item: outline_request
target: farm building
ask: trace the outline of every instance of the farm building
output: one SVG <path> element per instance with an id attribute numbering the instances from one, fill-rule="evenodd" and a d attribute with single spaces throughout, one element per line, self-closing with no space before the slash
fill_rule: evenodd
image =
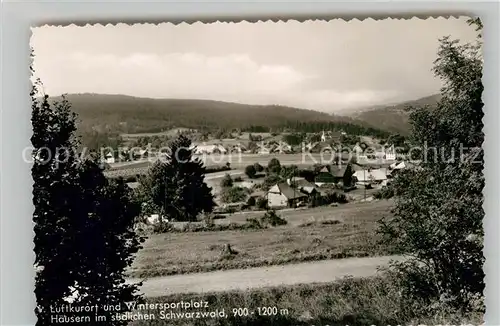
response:
<path id="1" fill-rule="evenodd" d="M 297 189 L 292 188 L 291 186 L 286 183 L 278 183 L 269 189 L 267 193 L 268 207 L 272 208 L 295 207 L 298 203 L 307 198 L 307 195 L 301 192 Z"/>
<path id="2" fill-rule="evenodd" d="M 105 162 L 109 164 L 111 164 L 115 163 L 115 158 L 113 154 L 113 153 L 110 152 L 105 155 Z"/>
<path id="3" fill-rule="evenodd" d="M 330 184 L 335 183 L 335 178 L 330 172 L 326 166 L 320 170 L 318 174 L 315 178 L 315 180 L 314 180 L 316 185 L 320 186 L 323 184 Z"/>
<path id="4" fill-rule="evenodd" d="M 352 150 L 355 155 L 360 156 L 361 156 L 364 150 L 363 149 L 359 144 L 356 144 L 353 148 Z"/>
<path id="5" fill-rule="evenodd" d="M 287 182 L 290 186 L 295 188 L 299 190 L 299 191 L 308 195 L 318 194 L 322 195 L 322 196 L 327 194 L 315 184 L 308 181 L 304 178 L 296 178 L 294 179 L 288 179 Z"/>
<path id="6" fill-rule="evenodd" d="M 380 183 L 387 179 L 387 169 L 383 168 L 379 168 L 381 169 L 367 170 L 359 170 L 354 173 L 354 176 L 359 184 L 363 184 Z"/>
<path id="7" fill-rule="evenodd" d="M 385 155 L 386 160 L 391 161 L 396 160 L 396 152 L 393 144 L 392 146 L 387 149 L 385 153 L 386 153 L 386 157 Z"/>
<path id="8" fill-rule="evenodd" d="M 395 162 L 395 163 L 391 165 L 391 169 L 390 173 L 391 177 L 394 177 L 401 171 L 409 169 L 417 169 L 418 167 L 419 166 L 411 162 L 401 161 L 403 162 Z"/>
<path id="9" fill-rule="evenodd" d="M 350 185 L 350 180 L 354 172 L 351 164 L 346 164 L 348 165 L 335 165 L 330 167 L 330 172 L 334 178 L 334 182 L 337 183 L 341 182 L 345 183 L 347 182 L 346 186 Z"/>
<path id="10" fill-rule="evenodd" d="M 349 181 L 353 174 L 353 169 L 350 163 L 345 165 L 333 165 L 329 167 L 323 167 L 319 172 L 315 179 L 316 185 L 320 186 L 324 184 L 334 184 L 347 181 L 348 185 L 352 182 Z"/>
<path id="11" fill-rule="evenodd" d="M 193 147 L 196 154 L 222 154 L 227 153 L 227 149 L 221 145 L 219 144 L 214 144 L 212 145 L 201 145 Z"/>

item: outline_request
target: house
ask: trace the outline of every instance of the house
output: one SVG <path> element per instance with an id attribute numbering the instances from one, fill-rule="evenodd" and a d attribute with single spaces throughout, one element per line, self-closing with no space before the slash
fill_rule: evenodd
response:
<path id="1" fill-rule="evenodd" d="M 159 223 L 160 222 L 160 218 L 159 214 L 152 214 L 148 216 L 146 216 L 147 223 L 151 225 L 154 225 Z M 164 217 L 162 218 L 162 222 L 167 223 L 169 222 L 168 218 Z"/>
<path id="2" fill-rule="evenodd" d="M 217 144 L 214 144 L 210 145 L 202 145 L 194 147 L 195 154 L 223 154 L 227 153 L 227 149 L 222 146 L 223 145 Z"/>
<path id="3" fill-rule="evenodd" d="M 389 161 L 397 160 L 396 159 L 396 152 L 393 144 L 392 146 L 387 149 L 386 152 L 385 159 Z"/>
<path id="4" fill-rule="evenodd" d="M 273 208 L 296 207 L 299 203 L 307 198 L 307 195 L 301 192 L 297 189 L 293 188 L 285 182 L 279 183 L 270 188 L 267 193 L 268 207 Z"/>
<path id="5" fill-rule="evenodd" d="M 354 153 L 358 156 L 361 156 L 362 155 L 364 150 L 362 148 L 359 144 L 357 144 L 352 148 L 354 149 L 352 149 Z"/>
<path id="6" fill-rule="evenodd" d="M 330 167 L 330 172 L 332 175 L 334 179 L 334 183 L 345 182 L 345 180 L 350 180 L 354 172 L 351 164 L 346 164 L 348 165 L 334 165 Z M 351 184 L 347 184 L 344 186 L 348 186 Z"/>
<path id="7" fill-rule="evenodd" d="M 411 162 L 403 161 L 401 162 L 396 162 L 392 165 L 391 166 L 391 177 L 395 177 L 400 171 L 411 169 L 415 169 L 417 170 L 421 168 L 421 167 L 417 166 L 419 165 Z"/>
<path id="8" fill-rule="evenodd" d="M 322 184 L 335 183 L 335 179 L 326 166 L 324 166 L 318 173 L 314 180 L 316 185 L 321 186 Z"/>
<path id="9" fill-rule="evenodd" d="M 359 184 L 365 184 L 380 183 L 387 179 L 387 169 L 383 168 L 379 168 L 381 169 L 365 170 L 359 170 L 354 173 L 354 176 Z"/>
<path id="10" fill-rule="evenodd" d="M 109 164 L 111 164 L 115 163 L 115 158 L 112 152 L 110 152 L 105 155 L 105 162 Z"/>
<path id="11" fill-rule="evenodd" d="M 295 178 L 293 179 L 288 179 L 287 182 L 291 187 L 295 187 L 295 189 L 297 189 L 301 192 L 307 194 L 308 196 L 316 194 L 318 194 L 322 196 L 326 195 L 326 192 L 321 189 L 315 184 L 308 181 L 304 178 Z"/>

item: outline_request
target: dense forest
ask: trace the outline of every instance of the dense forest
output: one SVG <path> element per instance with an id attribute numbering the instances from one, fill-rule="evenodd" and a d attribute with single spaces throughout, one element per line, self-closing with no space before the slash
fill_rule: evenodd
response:
<path id="1" fill-rule="evenodd" d="M 343 131 L 351 135 L 368 135 L 378 137 L 380 138 L 387 137 L 390 133 L 387 131 L 364 125 L 350 122 L 340 121 L 333 122 L 327 121 L 313 121 L 305 122 L 297 121 L 292 123 L 288 122 L 286 125 L 287 128 L 296 131 L 300 132 L 313 133 L 318 133 L 322 131 Z"/>
<path id="2" fill-rule="evenodd" d="M 320 112 L 276 105 L 251 105 L 204 100 L 160 99 L 141 98 L 119 95 L 84 94 L 70 94 L 66 96 L 72 106 L 72 110 L 78 114 L 79 119 L 78 130 L 85 144 L 92 143 L 94 147 L 107 142 L 102 138 L 111 138 L 113 142 L 119 142 L 119 135 L 123 133 L 149 133 L 162 132 L 175 127 L 182 127 L 208 131 L 237 129 L 252 132 L 282 131 L 286 129 L 293 129 L 297 131 L 343 130 L 349 133 L 379 135 L 385 133 L 364 122 L 348 117 L 336 116 Z"/>
<path id="3" fill-rule="evenodd" d="M 393 105 L 379 106 L 363 110 L 349 114 L 349 116 L 358 121 L 362 121 L 378 128 L 407 135 L 411 129 L 409 121 L 410 111 L 408 108 L 415 107 L 423 107 L 427 106 L 434 109 L 441 98 L 440 93 L 415 100 Z"/>

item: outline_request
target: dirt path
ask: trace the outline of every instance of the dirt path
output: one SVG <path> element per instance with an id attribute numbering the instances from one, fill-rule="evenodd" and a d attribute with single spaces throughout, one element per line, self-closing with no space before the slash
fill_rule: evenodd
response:
<path id="1" fill-rule="evenodd" d="M 148 297 L 155 297 L 179 293 L 198 293 L 237 290 L 295 284 L 332 282 L 349 275 L 356 277 L 368 277 L 377 273 L 377 267 L 387 265 L 390 260 L 401 260 L 400 256 L 386 256 L 382 257 L 354 258 L 321 261 L 286 265 L 210 272 L 169 276 L 165 277 L 152 278 L 145 280 L 141 290 Z M 139 280 L 129 280 L 133 282 Z"/>

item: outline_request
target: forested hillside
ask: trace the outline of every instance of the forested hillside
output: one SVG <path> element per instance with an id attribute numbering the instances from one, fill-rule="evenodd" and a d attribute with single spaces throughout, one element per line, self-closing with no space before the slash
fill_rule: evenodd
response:
<path id="1" fill-rule="evenodd" d="M 371 124 L 375 127 L 393 132 L 404 134 L 408 134 L 409 130 L 409 114 L 408 107 L 425 107 L 423 106 L 435 107 L 442 96 L 439 94 L 434 95 L 394 105 L 382 106 L 378 106 L 370 109 L 366 109 L 350 114 L 352 118 Z"/>
<path id="2" fill-rule="evenodd" d="M 93 142 L 102 143 L 101 138 L 114 138 L 120 134 L 161 132 L 176 127 L 183 127 L 209 131 L 218 130 L 231 130 L 238 129 L 244 131 L 280 131 L 285 129 L 295 128 L 299 131 L 319 131 L 325 128 L 329 130 L 341 130 L 354 134 L 368 134 L 378 136 L 386 134 L 365 122 L 348 117 L 336 116 L 320 112 L 277 105 L 250 105 L 207 100 L 175 99 L 155 99 L 118 95 L 88 94 L 70 94 L 66 96 L 72 105 L 73 111 L 77 113 L 79 118 L 78 130 L 85 143 Z"/>

